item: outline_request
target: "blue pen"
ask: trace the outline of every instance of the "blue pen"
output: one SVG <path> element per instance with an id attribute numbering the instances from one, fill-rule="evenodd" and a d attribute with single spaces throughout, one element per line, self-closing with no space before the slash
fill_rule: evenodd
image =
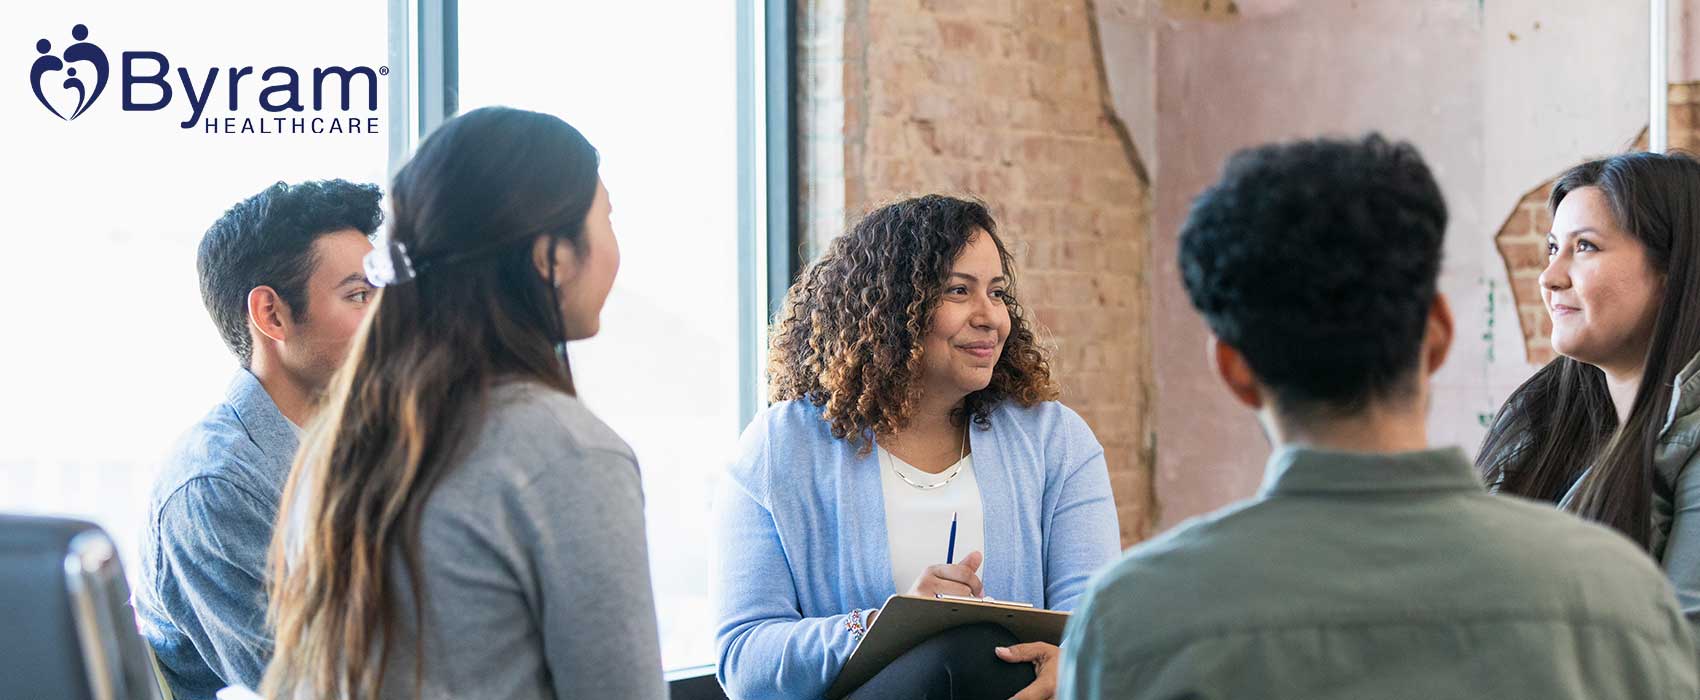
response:
<path id="1" fill-rule="evenodd" d="M 953 516 L 950 529 L 948 546 L 947 551 L 947 564 L 953 563 L 954 555 L 954 548 L 956 536 L 957 524 L 957 513 L 953 511 Z"/>

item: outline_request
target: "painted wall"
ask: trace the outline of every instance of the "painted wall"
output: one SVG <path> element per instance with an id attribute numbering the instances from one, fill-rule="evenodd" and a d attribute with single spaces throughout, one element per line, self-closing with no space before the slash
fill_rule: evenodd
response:
<path id="1" fill-rule="evenodd" d="M 1503 263 L 1493 245 L 1492 236 L 1525 192 L 1581 158 L 1620 151 L 1647 122 L 1647 7 L 1646 3 L 1518 0 L 1237 0 L 1101 0 L 1096 7 L 1112 99 L 1152 174 L 1151 312 L 1157 454 L 1154 482 L 1160 528 L 1255 493 L 1269 448 L 1251 415 L 1233 404 L 1204 363 L 1205 327 L 1188 304 L 1175 263 L 1177 234 L 1192 196 L 1215 179 L 1225 159 L 1237 149 L 1260 143 L 1326 134 L 1355 135 L 1371 130 L 1414 142 L 1441 182 L 1451 213 L 1440 289 L 1451 301 L 1459 329 L 1451 360 L 1434 378 L 1435 404 L 1429 423 L 1433 443 L 1462 445 L 1472 454 L 1482 435 L 1481 422 L 1529 372 Z M 1675 0 L 1671 80 L 1686 80 L 1696 69 L 1694 0 Z"/>

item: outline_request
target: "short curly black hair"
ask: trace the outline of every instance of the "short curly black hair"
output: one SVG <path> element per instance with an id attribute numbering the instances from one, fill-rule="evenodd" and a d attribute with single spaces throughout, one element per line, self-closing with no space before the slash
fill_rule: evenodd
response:
<path id="1" fill-rule="evenodd" d="M 1320 139 L 1262 146 L 1237 152 L 1229 161 L 1220 180 L 1197 197 L 1180 235 L 1179 264 L 1188 294 L 1216 336 L 1239 351 L 1285 411 L 1299 416 L 1318 409 L 1340 416 L 1358 413 L 1372 400 L 1402 395 L 1410 390 L 1428 314 L 1435 297 L 1447 211 L 1439 187 L 1417 150 L 1407 142 L 1391 143 L 1376 133 L 1359 140 Z"/>
<path id="2" fill-rule="evenodd" d="M 198 248 L 197 266 L 203 302 L 225 342 L 244 368 L 251 364 L 252 344 L 247 313 L 247 296 L 254 287 L 271 286 L 296 317 L 307 318 L 306 284 L 317 263 L 311 246 L 321 235 L 352 228 L 371 238 L 382 222 L 381 189 L 375 184 L 356 184 L 337 179 L 291 185 L 279 182 L 231 207 L 207 230 Z"/>

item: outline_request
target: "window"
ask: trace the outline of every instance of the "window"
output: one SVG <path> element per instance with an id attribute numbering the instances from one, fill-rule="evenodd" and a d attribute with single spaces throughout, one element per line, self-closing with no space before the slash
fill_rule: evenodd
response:
<path id="1" fill-rule="evenodd" d="M 605 308 L 598 337 L 569 346 L 580 397 L 634 447 L 643 471 L 651 566 L 660 621 L 664 665 L 670 669 L 714 663 L 712 610 L 708 598 L 711 505 L 716 477 L 734 457 L 758 378 L 748 360 L 760 351 L 764 328 L 748 321 L 765 316 L 765 304 L 751 304 L 751 251 L 757 249 L 751 198 L 741 191 L 741 177 L 755 166 L 750 151 L 740 144 L 754 113 L 743 100 L 751 62 L 740 58 L 740 3 L 613 3 L 582 1 L 545 5 L 501 0 L 459 4 L 457 10 L 458 110 L 498 104 L 554 113 L 580 129 L 599 150 L 622 256 L 621 269 Z"/>

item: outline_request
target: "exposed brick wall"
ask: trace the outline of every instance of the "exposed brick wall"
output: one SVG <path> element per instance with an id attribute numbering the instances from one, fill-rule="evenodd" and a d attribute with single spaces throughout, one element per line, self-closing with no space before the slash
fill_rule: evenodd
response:
<path id="1" fill-rule="evenodd" d="M 1550 230 L 1552 217 L 1546 209 L 1553 183 L 1550 179 L 1524 195 L 1514 207 L 1495 237 L 1496 246 L 1505 263 L 1524 340 L 1527 360 L 1532 365 L 1543 365 L 1555 357 L 1550 345 L 1551 321 L 1543 305 L 1537 280 L 1547 262 L 1545 236 Z"/>
<path id="2" fill-rule="evenodd" d="M 1088 0 L 800 0 L 804 178 L 828 182 L 805 185 L 805 231 L 810 254 L 859 215 L 891 199 L 931 192 L 973 195 L 989 203 L 1018 261 L 1021 297 L 1054 349 L 1053 364 L 1064 390 L 1063 401 L 1083 415 L 1105 447 L 1125 544 L 1149 536 L 1156 516 L 1150 480 L 1153 445 L 1147 418 L 1151 376 L 1147 282 L 1148 186 L 1125 130 L 1109 107 L 1092 8 Z"/>
<path id="3" fill-rule="evenodd" d="M 1555 356 L 1550 345 L 1551 322 L 1540 297 L 1538 279 L 1546 264 L 1545 238 L 1552 222 L 1546 207 L 1556 176 L 1526 193 L 1513 208 L 1495 236 L 1496 246 L 1506 266 L 1525 344 L 1526 357 L 1530 364 L 1543 365 Z M 1700 153 L 1700 82 L 1672 84 L 1669 91 L 1668 147 Z M 1648 135 L 1644 132 L 1628 146 L 1628 150 L 1646 150 Z"/>

